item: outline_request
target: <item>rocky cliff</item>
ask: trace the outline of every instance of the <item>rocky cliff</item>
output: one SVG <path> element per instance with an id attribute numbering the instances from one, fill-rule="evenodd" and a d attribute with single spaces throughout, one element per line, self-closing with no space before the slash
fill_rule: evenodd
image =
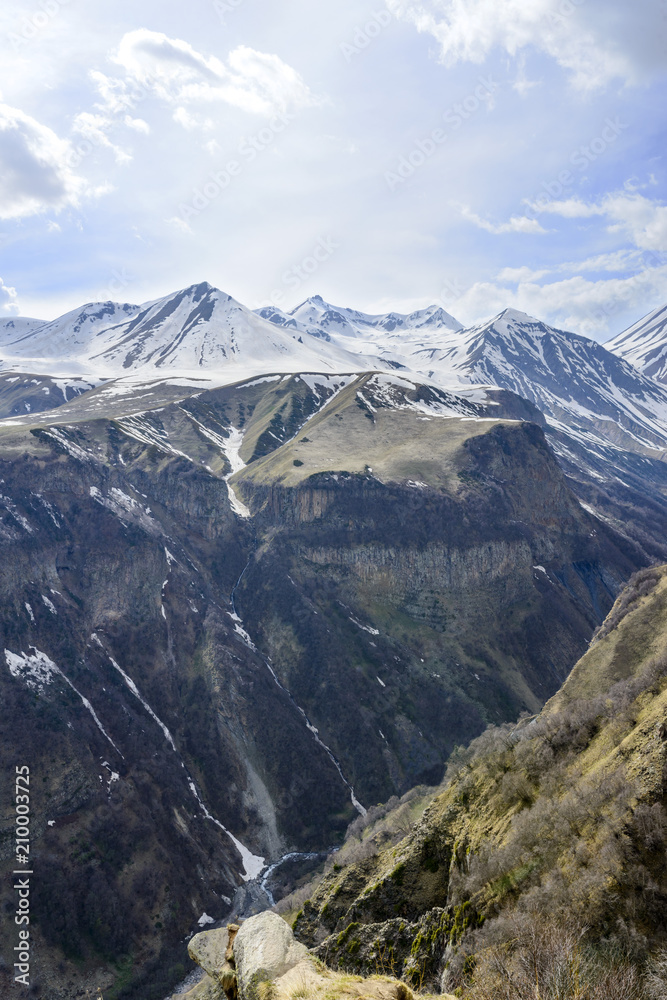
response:
<path id="1" fill-rule="evenodd" d="M 538 425 L 516 418 L 534 413 L 510 394 L 473 400 L 427 389 L 370 385 L 368 376 L 332 380 L 275 376 L 221 391 L 186 391 L 139 413 L 116 400 L 71 401 L 52 413 L 0 425 L 0 630 L 1 745 L 5 782 L 17 763 L 31 766 L 32 859 L 41 884 L 34 901 L 35 983 L 52 997 L 75 997 L 99 983 L 108 999 L 145 996 L 179 978 L 179 942 L 200 920 L 224 918 L 238 886 L 287 852 L 330 847 L 358 812 L 423 780 L 438 781 L 453 747 L 524 710 L 535 712 L 556 690 L 613 603 L 622 581 L 647 560 L 646 551 L 584 509 L 571 491 Z M 12 869 L 12 801 L 2 803 L 2 872 Z M 2 878 L 3 906 L 12 905 L 10 881 Z"/>

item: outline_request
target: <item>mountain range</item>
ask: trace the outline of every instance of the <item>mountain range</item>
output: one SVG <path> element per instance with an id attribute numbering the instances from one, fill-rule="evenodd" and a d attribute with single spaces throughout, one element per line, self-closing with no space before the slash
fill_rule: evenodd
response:
<path id="1" fill-rule="evenodd" d="M 130 394 L 137 379 L 205 378 L 209 385 L 229 384 L 257 374 L 306 372 L 401 371 L 438 386 L 490 385 L 510 390 L 535 403 L 554 426 L 578 427 L 594 438 L 653 453 L 664 449 L 667 432 L 667 390 L 656 384 L 653 375 L 661 378 L 660 351 L 667 354 L 667 308 L 657 311 L 603 347 L 587 338 L 551 328 L 525 314 L 509 308 L 488 322 L 465 330 L 459 322 L 436 305 L 407 315 L 392 313 L 375 316 L 330 305 L 317 295 L 286 314 L 271 307 L 252 312 L 205 282 L 141 306 L 112 303 L 90 304 L 50 322 L 16 318 L 0 323 L 0 371 L 60 378 L 62 402 L 87 383 L 88 387 L 120 378 Z M 44 410 L 53 407 L 53 395 L 42 387 Z M 35 412 L 35 400 L 28 402 L 28 412 Z M 21 412 L 17 401 L 12 416 Z"/>
<path id="2" fill-rule="evenodd" d="M 182 938 L 204 918 L 221 919 L 272 889 L 257 876 L 267 863 L 285 884 L 308 857 L 340 841 L 348 823 L 371 806 L 424 781 L 439 782 L 453 748 L 525 711 L 536 713 L 560 686 L 632 573 L 667 556 L 667 387 L 606 347 L 509 310 L 467 331 L 441 308 L 373 316 L 310 299 L 292 311 L 249 310 L 205 282 L 145 305 L 93 303 L 48 323 L 14 317 L 0 324 L 0 633 L 1 760 L 29 759 L 37 777 L 32 804 L 35 862 L 51 873 L 34 907 L 42 976 L 54 998 L 101 985 L 110 998 L 152 996 L 159 971 L 167 993 Z M 13 862 L 6 843 L 0 861 L 7 874 Z M 2 829 L 12 827 L 11 809 L 3 805 Z M 6 877 L 0 895 L 8 906 L 12 885 Z"/>

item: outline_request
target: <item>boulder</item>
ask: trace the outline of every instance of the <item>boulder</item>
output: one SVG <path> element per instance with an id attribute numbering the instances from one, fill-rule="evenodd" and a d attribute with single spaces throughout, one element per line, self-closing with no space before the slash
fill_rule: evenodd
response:
<path id="1" fill-rule="evenodd" d="M 249 918 L 242 924 L 234 942 L 234 953 L 238 982 L 238 989 L 241 1000 L 262 1000 L 260 984 L 278 979 L 309 956 L 308 948 L 296 941 L 291 930 L 285 921 L 275 913 L 267 911 Z"/>
<path id="2" fill-rule="evenodd" d="M 236 976 L 232 946 L 239 926 L 231 923 L 228 927 L 201 932 L 191 939 L 188 945 L 188 952 L 191 958 L 202 968 L 221 990 L 227 1000 L 235 1000 L 236 994 Z"/>
<path id="3" fill-rule="evenodd" d="M 227 950 L 229 946 L 229 929 L 225 927 L 207 931 L 200 932 L 191 939 L 188 945 L 188 953 L 191 959 L 197 963 L 207 973 L 214 978 L 218 978 L 215 973 L 223 967 L 227 960 Z"/>

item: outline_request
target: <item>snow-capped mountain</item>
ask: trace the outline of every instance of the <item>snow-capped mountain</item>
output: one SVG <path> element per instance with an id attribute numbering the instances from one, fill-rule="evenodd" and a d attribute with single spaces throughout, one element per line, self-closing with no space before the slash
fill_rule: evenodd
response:
<path id="1" fill-rule="evenodd" d="M 203 282 L 141 306 L 108 302 L 89 304 L 52 321 L 24 330 L 8 328 L 1 332 L 2 368 L 35 372 L 52 371 L 55 362 L 60 372 L 73 374 L 94 372 L 103 377 L 112 378 L 130 374 L 155 372 L 170 375 L 205 372 L 215 374 L 223 381 L 233 381 L 261 371 L 290 372 L 302 370 L 342 371 L 354 370 L 361 360 L 333 344 L 324 344 L 307 333 L 284 330 L 244 307 L 230 296 Z M 375 359 L 362 359 L 363 366 L 372 365 Z"/>
<path id="2" fill-rule="evenodd" d="M 511 308 L 486 323 L 467 329 L 437 305 L 405 315 L 393 312 L 377 316 L 334 306 L 315 295 L 287 314 L 271 307 L 254 312 L 205 282 L 142 305 L 111 303 L 90 304 L 50 322 L 7 320 L 0 328 L 0 371 L 89 377 L 97 383 L 122 378 L 131 388 L 138 379 L 202 379 L 220 386 L 267 373 L 399 371 L 445 389 L 466 385 L 494 386 L 514 392 L 539 407 L 553 427 L 588 436 L 588 443 L 600 442 L 640 451 L 667 447 L 667 389 L 600 344 L 576 334 L 555 329 Z M 658 340 L 660 324 L 667 323 L 666 309 L 649 317 L 627 341 Z M 98 401 L 101 406 L 108 393 L 124 392 L 123 384 L 105 389 Z"/>
<path id="3" fill-rule="evenodd" d="M 667 304 L 649 314 L 605 344 L 606 349 L 625 359 L 645 374 L 663 383 L 667 383 Z"/>
<path id="4" fill-rule="evenodd" d="M 278 326 L 324 339 L 329 342 L 336 340 L 344 344 L 346 350 L 361 354 L 378 355 L 391 366 L 403 365 L 401 355 L 406 344 L 426 347 L 434 341 L 438 341 L 443 332 L 453 332 L 464 329 L 462 324 L 440 307 L 435 305 L 407 314 L 393 312 L 375 315 L 332 305 L 318 295 L 308 299 L 287 314 L 274 307 L 265 307 L 257 311 L 259 315 Z"/>
<path id="5" fill-rule="evenodd" d="M 512 391 L 536 404 L 553 424 L 591 431 L 608 440 L 631 447 L 664 448 L 667 441 L 667 390 L 598 343 L 580 335 L 555 329 L 517 310 L 507 309 L 489 322 L 442 338 L 442 346 L 437 350 L 422 351 L 413 356 L 412 365 L 419 365 L 422 373 L 440 382 L 456 378 L 476 384 L 491 384 Z"/>
<path id="6" fill-rule="evenodd" d="M 394 313 L 378 317 L 332 306 L 315 296 L 288 314 L 280 314 L 275 310 L 262 311 L 272 322 L 294 330 L 318 333 L 351 354 L 357 350 L 380 356 L 384 365 L 400 369 L 445 387 L 466 384 L 489 385 L 511 390 L 538 406 L 553 425 L 592 433 L 596 438 L 633 448 L 664 448 L 667 443 L 667 392 L 656 382 L 596 342 L 576 334 L 554 329 L 518 310 L 507 309 L 489 322 L 467 329 L 437 306 L 406 316 Z"/>

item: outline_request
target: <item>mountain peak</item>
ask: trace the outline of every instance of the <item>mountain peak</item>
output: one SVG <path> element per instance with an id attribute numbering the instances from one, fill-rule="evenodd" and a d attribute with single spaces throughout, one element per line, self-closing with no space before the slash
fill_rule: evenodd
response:
<path id="1" fill-rule="evenodd" d="M 180 293 L 176 294 L 190 294 L 193 298 L 196 301 L 214 293 L 222 295 L 224 294 L 219 289 L 212 285 L 207 280 L 199 283 L 195 283 L 189 286 Z"/>
<path id="2" fill-rule="evenodd" d="M 530 324 L 530 325 L 543 326 L 542 322 L 536 318 L 524 312 L 512 307 L 508 307 L 497 316 L 493 322 L 499 320 L 503 320 L 507 323 Z"/>

